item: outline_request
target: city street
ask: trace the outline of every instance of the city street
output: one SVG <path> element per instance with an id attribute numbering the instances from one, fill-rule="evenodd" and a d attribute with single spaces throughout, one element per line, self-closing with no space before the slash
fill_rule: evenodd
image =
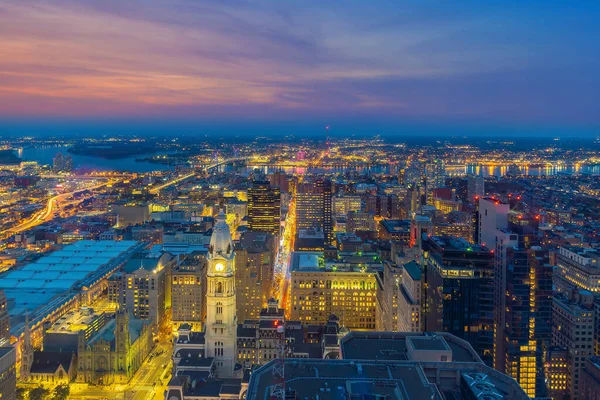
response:
<path id="1" fill-rule="evenodd" d="M 157 400 L 164 399 L 164 392 L 170 378 L 172 361 L 172 343 L 158 343 L 148 358 L 134 376 L 128 385 L 94 386 L 79 384 L 72 384 L 70 399 L 77 400 L 107 399 L 132 400 L 146 400 L 153 399 Z"/>

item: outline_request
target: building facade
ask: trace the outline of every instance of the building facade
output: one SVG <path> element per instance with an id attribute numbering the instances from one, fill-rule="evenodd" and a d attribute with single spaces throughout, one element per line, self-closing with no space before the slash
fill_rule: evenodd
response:
<path id="1" fill-rule="evenodd" d="M 377 271 L 341 265 L 326 267 L 323 258 L 323 253 L 297 252 L 292 254 L 291 277 L 291 319 L 300 321 L 304 324 L 325 324 L 331 314 L 338 316 L 341 324 L 351 329 L 375 329 L 377 318 L 377 296 L 378 286 L 376 278 Z"/>
<path id="2" fill-rule="evenodd" d="M 224 213 L 221 211 L 214 226 L 207 259 L 207 314 L 205 331 L 206 337 L 206 356 L 214 358 L 216 369 L 216 376 L 227 378 L 233 376 L 237 355 L 237 341 L 236 336 L 237 330 L 235 273 L 234 275 L 235 261 L 235 254 L 229 228 L 226 222 Z"/>
<path id="3" fill-rule="evenodd" d="M 274 187 L 267 181 L 254 181 L 248 191 L 248 202 L 247 206 L 248 220 L 248 228 L 252 231 L 269 233 L 278 236 L 280 229 L 281 210 L 280 199 L 281 195 L 279 187 Z"/>
<path id="4" fill-rule="evenodd" d="M 147 321 L 133 318 L 127 311 L 119 311 L 113 320 L 108 323 L 87 341 L 83 332 L 79 335 L 77 383 L 89 383 L 99 385 L 122 384 L 128 383 L 150 353 L 154 344 L 151 324 Z"/>
<path id="5" fill-rule="evenodd" d="M 443 331 L 451 333 L 470 342 L 486 363 L 492 366 L 493 356 L 494 266 L 494 253 L 485 247 L 473 244 L 460 238 L 433 236 L 424 241 L 424 250 L 427 254 L 425 269 L 425 292 L 424 331 Z"/>
<path id="6" fill-rule="evenodd" d="M 259 232 L 245 232 L 235 247 L 235 272 L 237 315 L 240 321 L 248 319 L 257 319 L 262 309 L 266 304 L 273 286 L 275 255 L 276 257 L 276 239 L 272 234 Z"/>

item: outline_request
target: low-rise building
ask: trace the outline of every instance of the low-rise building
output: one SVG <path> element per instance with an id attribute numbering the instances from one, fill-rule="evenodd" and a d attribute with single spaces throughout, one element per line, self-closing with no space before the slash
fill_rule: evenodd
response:
<path id="1" fill-rule="evenodd" d="M 132 318 L 127 311 L 119 311 L 114 318 L 88 340 L 86 340 L 83 331 L 79 336 L 77 382 L 94 384 L 98 385 L 121 384 L 128 383 L 150 353 L 154 344 L 152 333 L 152 328 L 149 321 Z"/>
<path id="2" fill-rule="evenodd" d="M 322 252 L 293 252 L 291 259 L 291 319 L 300 321 L 304 324 L 325 324 L 331 314 L 339 316 L 341 324 L 351 329 L 375 329 L 377 318 L 377 292 L 376 271 L 367 267 L 361 267 L 364 263 L 357 264 L 340 262 L 333 264 L 326 264 Z"/>
<path id="3" fill-rule="evenodd" d="M 305 399 L 317 395 L 321 398 L 393 398 L 441 400 L 451 398 L 458 400 L 485 399 L 525 400 L 530 399 L 514 380 L 484 364 L 469 343 L 449 334 L 428 334 L 373 332 L 353 332 L 342 339 L 340 346 L 341 360 L 317 359 L 285 359 L 284 364 L 285 375 L 277 374 L 282 362 L 276 359 L 252 372 L 245 397 L 249 399 L 269 398 L 279 390 L 286 398 Z"/>

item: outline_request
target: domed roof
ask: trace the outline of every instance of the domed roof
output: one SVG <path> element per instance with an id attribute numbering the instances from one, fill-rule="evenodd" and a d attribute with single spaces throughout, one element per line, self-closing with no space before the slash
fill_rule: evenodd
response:
<path id="1" fill-rule="evenodd" d="M 209 254 L 212 257 L 219 255 L 226 257 L 233 252 L 233 248 L 231 235 L 229 227 L 225 219 L 225 215 L 221 209 L 217 217 L 217 221 L 213 228 L 212 236 L 210 241 Z"/>

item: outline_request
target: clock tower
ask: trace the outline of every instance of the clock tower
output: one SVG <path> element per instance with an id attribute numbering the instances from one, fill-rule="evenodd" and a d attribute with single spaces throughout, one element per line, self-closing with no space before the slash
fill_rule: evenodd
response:
<path id="1" fill-rule="evenodd" d="M 234 253 L 230 230 L 226 222 L 224 212 L 220 211 L 213 229 L 207 258 L 208 262 L 207 277 L 207 316 L 205 326 L 206 349 L 207 357 L 215 357 L 216 377 L 227 378 L 233 376 L 237 355 L 237 331 L 236 300 L 234 266 Z"/>

